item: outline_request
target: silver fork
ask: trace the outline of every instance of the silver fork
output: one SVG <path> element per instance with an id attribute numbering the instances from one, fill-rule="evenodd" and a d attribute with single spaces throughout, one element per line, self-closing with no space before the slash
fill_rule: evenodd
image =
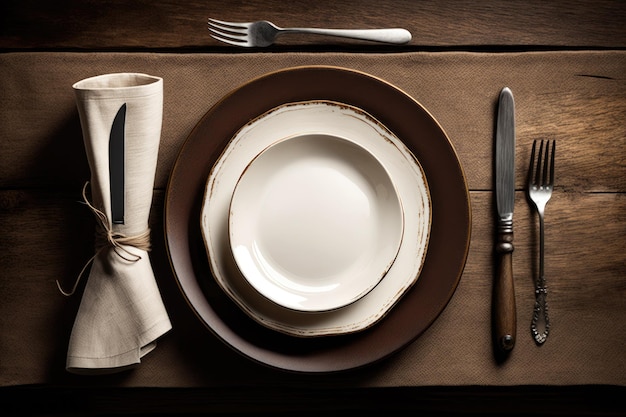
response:
<path id="1" fill-rule="evenodd" d="M 544 147 L 544 140 L 540 141 L 537 158 L 535 159 L 537 143 L 536 139 L 533 144 L 528 175 L 528 195 L 535 205 L 539 218 L 540 231 L 539 264 L 539 276 L 536 282 L 535 296 L 536 298 L 531 325 L 531 332 L 537 344 L 543 344 L 546 340 L 548 336 L 550 328 L 550 323 L 548 313 L 546 279 L 544 269 L 544 246 L 545 242 L 544 223 L 544 213 L 546 204 L 550 199 L 553 191 L 554 181 L 555 141 L 546 140 Z M 540 331 L 538 325 L 543 319 L 543 330 Z"/>
<path id="2" fill-rule="evenodd" d="M 277 36 L 284 33 L 304 33 L 348 38 L 395 44 L 405 44 L 411 40 L 411 35 L 409 31 L 400 28 L 378 29 L 332 29 L 310 28 L 281 28 L 268 21 L 244 22 L 229 22 L 208 18 L 208 29 L 214 39 L 236 46 L 249 47 L 265 47 L 273 44 Z"/>

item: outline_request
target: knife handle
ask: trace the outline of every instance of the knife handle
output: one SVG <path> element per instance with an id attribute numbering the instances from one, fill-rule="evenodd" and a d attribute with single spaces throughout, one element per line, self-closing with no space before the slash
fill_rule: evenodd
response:
<path id="1" fill-rule="evenodd" d="M 499 259 L 496 274 L 494 286 L 493 317 L 494 323 L 495 341 L 497 348 L 505 352 L 512 350 L 515 344 L 516 336 L 516 308 L 514 286 L 512 263 L 512 255 L 514 248 L 512 227 L 508 228 L 501 228 L 498 232 L 496 247 L 496 252 Z"/>

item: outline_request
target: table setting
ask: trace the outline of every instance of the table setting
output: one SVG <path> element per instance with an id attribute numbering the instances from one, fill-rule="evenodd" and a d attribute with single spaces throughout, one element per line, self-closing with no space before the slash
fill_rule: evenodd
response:
<path id="1" fill-rule="evenodd" d="M 512 403 L 518 415 L 618 415 L 624 412 L 626 362 L 624 221 L 626 83 L 622 3 L 609 1 L 594 9 L 579 3 L 554 31 L 522 34 L 501 28 L 479 37 L 463 24 L 464 38 L 430 36 L 465 13 L 487 23 L 499 12 L 446 3 L 418 6 L 401 1 L 382 6 L 367 1 L 351 20 L 340 17 L 351 5 L 314 5 L 315 13 L 289 12 L 270 0 L 252 6 L 244 2 L 231 9 L 217 2 L 179 7 L 160 1 L 146 17 L 127 7 L 116 23 L 122 32 L 94 40 L 82 23 L 55 39 L 43 37 L 56 14 L 26 16 L 24 6 L 11 3 L 5 10 L 18 21 L 41 21 L 40 38 L 25 34 L 17 23 L 7 24 L 0 41 L 2 223 L 4 228 L 0 362 L 0 393 L 13 413 L 225 413 L 330 412 L 344 410 L 416 411 L 496 414 Z M 517 8 L 518 18 L 536 28 L 553 19 L 560 7 Z M 569 38 L 565 28 L 582 19 L 578 37 Z M 185 39 L 180 38 L 183 22 L 193 22 Z M 165 29 L 162 38 L 152 36 L 157 22 Z M 75 9 L 98 26 L 82 5 Z M 406 13 L 421 17 L 428 32 Z M 25 395 L 39 400 L 26 404 L 18 399 Z"/>

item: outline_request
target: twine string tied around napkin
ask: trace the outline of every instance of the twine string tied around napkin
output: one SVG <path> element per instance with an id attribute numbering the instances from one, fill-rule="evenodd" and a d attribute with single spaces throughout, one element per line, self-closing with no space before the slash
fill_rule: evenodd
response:
<path id="1" fill-rule="evenodd" d="M 147 252 L 151 250 L 150 233 L 149 227 L 142 233 L 138 235 L 130 236 L 114 231 L 108 220 L 106 214 L 91 204 L 86 194 L 86 189 L 90 182 L 86 182 L 83 188 L 82 193 L 84 203 L 91 209 L 99 221 L 100 227 L 104 239 L 96 239 L 102 241 L 100 247 L 90 259 L 86 262 L 74 283 L 72 289 L 68 292 L 64 291 L 58 279 L 56 281 L 57 287 L 62 294 L 66 296 L 73 295 L 82 277 L 89 266 L 100 253 L 106 248 L 110 248 L 122 259 L 128 262 L 136 262 L 143 258 L 141 256 L 127 249 L 128 245 Z"/>

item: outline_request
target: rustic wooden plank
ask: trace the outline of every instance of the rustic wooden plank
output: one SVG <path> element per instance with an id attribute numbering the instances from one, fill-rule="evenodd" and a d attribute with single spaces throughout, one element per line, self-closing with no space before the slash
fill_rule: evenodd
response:
<path id="1" fill-rule="evenodd" d="M 626 281 L 626 253 L 623 249 L 626 242 L 626 223 L 618 220 L 626 217 L 626 193 L 582 193 L 556 189 L 546 208 L 546 276 L 550 290 L 550 301 L 567 310 L 584 312 L 593 298 L 624 312 L 623 300 Z M 524 192 L 516 192 L 514 223 L 514 276 L 519 292 L 518 296 L 521 303 L 529 306 L 533 299 L 533 276 L 537 276 L 539 239 L 538 218 Z M 472 192 L 472 238 L 469 258 L 464 274 L 470 279 L 476 279 L 492 269 L 495 261 L 493 250 L 493 238 L 495 231 L 495 204 L 492 192 Z"/>
<path id="2" fill-rule="evenodd" d="M 447 132 L 458 153 L 472 190 L 493 189 L 492 171 L 495 111 L 499 89 L 506 84 L 513 89 L 516 101 L 517 149 L 517 189 L 523 189 L 532 141 L 545 138 L 557 140 L 557 188 L 563 190 L 605 192 L 626 192 L 626 85 L 623 81 L 626 52 L 550 52 L 533 54 L 502 54 L 420 53 L 382 55 L 374 54 L 269 54 L 236 55 L 210 54 L 71 54 L 62 53 L 8 54 L 0 55 L 0 109 L 0 187 L 36 187 L 47 186 L 78 188 L 90 177 L 71 84 L 85 77 L 99 73 L 131 70 L 156 74 L 165 79 L 164 120 L 155 187 L 164 189 L 179 149 L 195 125 L 208 110 L 224 96 L 253 78 L 288 66 L 321 64 L 350 67 L 386 79 L 405 91 L 425 106 Z"/>
<path id="3" fill-rule="evenodd" d="M 619 363 L 612 363 L 606 358 L 621 358 L 626 328 L 623 318 L 626 281 L 625 222 L 615 221 L 626 216 L 626 193 L 582 193 L 557 191 L 548 206 L 546 268 L 553 324 L 550 344 L 538 352 L 527 333 L 534 297 L 532 278 L 537 246 L 536 220 L 522 192 L 516 195 L 514 271 L 517 297 L 519 342 L 505 375 L 530 384 L 563 381 L 602 384 L 621 375 Z M 80 190 L 59 192 L 51 189 L 0 190 L 0 216 L 3 226 L 0 291 L 4 299 L 0 307 L 0 329 L 12 329 L 0 335 L 0 380 L 2 384 L 41 383 L 71 384 L 77 381 L 63 369 L 68 337 L 79 302 L 78 296 L 68 299 L 60 295 L 55 285 L 56 278 L 69 287 L 92 253 L 95 221 L 88 208 L 80 204 Z M 477 383 L 473 373 L 483 374 L 482 384 L 499 384 L 503 375 L 490 361 L 489 304 L 494 271 L 493 233 L 493 193 L 479 191 L 471 193 L 472 213 L 472 238 L 467 264 L 459 287 L 450 304 L 431 332 L 448 334 L 451 339 L 457 333 L 470 334 L 471 348 L 463 343 L 436 349 L 430 336 L 410 347 L 387 367 L 370 369 L 357 374 L 374 384 L 378 381 L 402 385 L 415 378 L 415 368 L 440 360 L 443 351 L 451 360 L 461 361 L 465 373 L 456 375 L 451 384 Z M 248 385 L 261 386 L 268 381 L 286 385 L 306 381 L 260 368 L 230 351 L 200 325 L 179 292 L 167 259 L 162 224 L 164 191 L 156 191 L 150 221 L 153 245 L 151 259 L 164 300 L 174 324 L 173 333 L 162 341 L 141 372 L 130 373 L 117 382 L 127 386 L 188 386 L 200 383 L 212 386 L 237 385 L 244 373 Z M 576 361 L 576 369 L 560 372 L 564 357 Z M 461 320 L 470 320 L 471 326 L 458 328 Z M 331 383 L 333 378 L 318 378 L 320 384 Z M 357 382 L 348 377 L 342 381 L 347 386 Z M 431 375 L 420 369 L 421 379 Z M 529 354 L 537 359 L 526 364 Z M 38 306 L 29 309 L 25 303 Z"/>
<path id="4" fill-rule="evenodd" d="M 282 26 L 363 27 L 405 27 L 414 34 L 409 48 L 480 48 L 499 46 L 507 48 L 622 48 L 626 46 L 626 4 L 620 0 L 584 1 L 515 1 L 503 3 L 496 0 L 476 2 L 469 0 L 458 1 L 366 0 L 351 2 L 327 0 L 303 1 L 264 0 L 262 7 L 255 2 L 239 0 L 233 1 L 213 0 L 176 2 L 158 0 L 147 3 L 120 1 L 88 1 L 42 2 L 35 0 L 4 0 L 1 7 L 0 49 L 54 49 L 190 48 L 229 49 L 208 36 L 205 19 L 212 17 L 234 21 L 269 19 Z M 337 45 L 348 48 L 356 44 L 329 38 L 296 37 L 280 39 L 283 46 Z M 368 43 L 356 43 L 361 48 L 368 48 Z"/>

